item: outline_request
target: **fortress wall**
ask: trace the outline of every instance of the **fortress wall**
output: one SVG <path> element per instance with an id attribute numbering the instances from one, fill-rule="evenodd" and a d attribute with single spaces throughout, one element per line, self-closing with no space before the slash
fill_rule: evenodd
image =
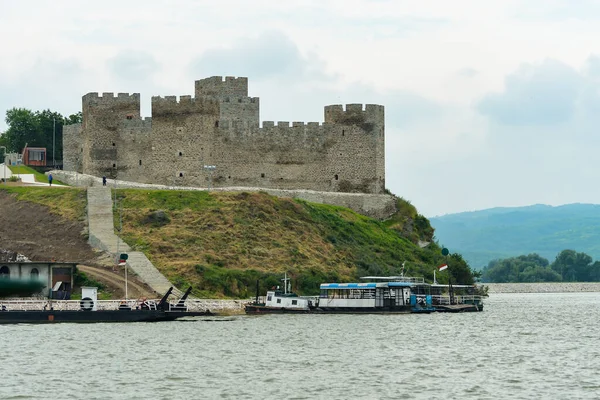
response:
<path id="1" fill-rule="evenodd" d="M 337 123 L 296 122 L 280 121 L 264 121 L 262 128 L 254 129 L 242 122 L 234 121 L 227 121 L 221 125 L 220 136 L 215 142 L 216 159 L 219 160 L 217 185 L 242 185 L 291 189 L 305 189 L 329 191 L 364 192 L 383 192 L 378 187 L 376 147 L 378 139 L 376 127 L 383 124 L 380 113 L 368 117 L 362 110 L 362 105 L 356 105 L 360 112 L 361 121 L 350 120 L 342 107 L 336 116 L 345 122 L 349 120 L 352 125 L 341 125 Z M 347 105 L 352 112 L 352 105 Z"/>
<path id="2" fill-rule="evenodd" d="M 226 96 L 221 99 L 220 110 L 220 123 L 227 121 L 244 121 L 251 127 L 258 127 L 259 123 L 259 109 L 260 105 L 258 97 L 234 97 Z"/>
<path id="3" fill-rule="evenodd" d="M 259 99 L 248 97 L 247 78 L 211 77 L 196 82 L 195 96 L 152 97 L 152 120 L 139 118 L 140 103 L 138 94 L 89 93 L 83 97 L 82 171 L 98 176 L 116 177 L 139 182 L 150 182 L 168 185 L 207 187 L 210 181 L 213 187 L 243 186 L 294 190 L 298 189 L 339 192 L 383 193 L 385 186 L 384 137 L 384 106 L 363 104 L 332 105 L 324 108 L 325 123 L 281 122 L 266 121 L 259 127 Z M 208 165 L 217 166 L 213 174 L 204 169 Z M 67 160 L 74 157 L 67 148 L 64 153 Z"/>
<path id="4" fill-rule="evenodd" d="M 214 162 L 213 158 L 212 143 L 218 127 L 220 108 L 219 100 L 205 97 L 199 98 L 191 98 L 191 96 L 181 96 L 179 102 L 173 95 L 164 98 L 156 97 L 152 98 L 153 125 L 150 154 L 152 168 L 148 173 L 148 179 L 142 182 L 153 182 L 168 185 L 203 185 L 208 180 L 203 166 Z"/>
<path id="5" fill-rule="evenodd" d="M 340 168 L 338 191 L 357 191 L 375 193 L 383 193 L 385 189 L 385 111 L 384 106 L 372 104 L 347 104 L 345 108 L 341 105 L 332 105 L 324 107 L 324 117 L 326 123 L 334 124 L 341 127 L 341 134 L 345 135 L 347 131 L 345 127 L 350 126 L 354 127 L 350 132 L 351 139 L 337 142 L 341 144 L 332 149 L 329 165 L 335 168 Z M 356 135 L 357 128 L 369 135 Z"/>
<path id="6" fill-rule="evenodd" d="M 151 152 L 152 118 L 147 118 L 136 120 L 126 120 L 123 125 L 117 145 L 118 161 L 115 167 L 115 171 L 118 179 L 143 182 L 147 177 L 152 164 L 149 156 Z"/>
<path id="7" fill-rule="evenodd" d="M 82 126 L 85 133 L 85 139 L 83 145 L 83 172 L 98 176 L 109 176 L 114 177 L 115 171 L 113 165 L 118 163 L 118 145 L 121 133 L 126 121 L 140 120 L 140 97 L 139 93 L 130 94 L 126 93 L 120 93 L 116 96 L 112 93 L 105 93 L 101 96 L 97 93 L 88 93 L 82 98 L 83 120 Z"/>
<path id="8" fill-rule="evenodd" d="M 230 123 L 225 123 L 219 132 L 214 147 L 218 162 L 216 184 L 226 186 L 239 185 L 280 188 L 300 188 L 309 189 L 315 187 L 311 177 L 319 175 L 323 170 L 326 157 L 323 150 L 324 132 L 323 127 L 317 123 L 305 124 L 296 123 L 291 127 L 289 122 L 281 121 L 276 124 L 268 121 L 263 123 L 263 128 L 251 128 L 244 124 L 234 121 Z"/>
<path id="9" fill-rule="evenodd" d="M 229 96 L 248 97 L 248 77 L 238 77 L 238 78 L 229 76 L 224 78 L 220 76 L 213 76 L 211 77 L 195 81 L 195 97 L 209 96 L 218 97 Z"/>
<path id="10" fill-rule="evenodd" d="M 83 152 L 83 137 L 82 124 L 80 123 L 63 126 L 63 170 L 82 172 L 81 168 Z"/>
<path id="11" fill-rule="evenodd" d="M 268 188 L 238 187 L 225 187 L 221 188 L 212 188 L 217 191 L 242 192 L 264 191 L 274 196 L 296 198 L 318 203 L 336 205 L 347 207 L 361 214 L 374 218 L 381 219 L 385 219 L 392 215 L 396 210 L 396 201 L 394 196 L 385 194 L 341 193 L 324 192 L 305 190 L 288 190 Z M 80 174 L 75 179 L 75 173 L 68 171 L 56 170 L 52 172 L 56 179 L 74 185 L 76 181 L 80 186 L 101 186 L 101 178 L 89 175 L 84 175 Z M 125 181 L 119 180 L 117 183 L 119 188 L 155 189 L 162 190 L 167 189 L 174 186 L 168 186 Z M 204 190 L 196 187 L 173 187 L 177 190 Z M 490 293 L 494 292 L 490 288 Z"/>

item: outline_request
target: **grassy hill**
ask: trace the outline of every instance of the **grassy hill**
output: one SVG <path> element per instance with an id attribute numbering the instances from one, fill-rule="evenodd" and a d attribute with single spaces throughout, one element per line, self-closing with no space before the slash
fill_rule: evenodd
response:
<path id="1" fill-rule="evenodd" d="M 431 223 L 435 230 L 435 235 L 439 242 L 453 251 L 460 252 L 475 270 L 479 270 L 493 259 L 513 257 L 526 254 L 537 253 L 552 262 L 559 252 L 566 249 L 571 249 L 588 254 L 594 259 L 600 259 L 600 205 L 586 204 L 571 204 L 555 207 L 544 205 L 534 205 L 525 207 L 505 208 L 496 208 L 478 211 L 453 214 L 431 218 Z"/>
<path id="2" fill-rule="evenodd" d="M 122 218 L 122 229 L 117 217 L 115 223 L 125 241 L 136 250 L 143 251 L 158 269 L 179 287 L 193 286 L 195 295 L 201 297 L 248 297 L 254 295 L 256 280 L 260 280 L 261 290 L 279 284 L 284 272 L 291 276 L 294 289 L 303 294 L 317 294 L 320 282 L 355 281 L 363 275 L 399 275 L 404 261 L 406 275 L 423 276 L 431 282 L 435 266 L 444 262 L 439 247 L 434 242 L 422 249 L 417 243 L 431 241 L 433 232 L 428 220 L 419 214 L 414 206 L 402 199 L 398 199 L 398 213 L 383 222 L 360 215 L 346 208 L 312 203 L 288 198 L 278 198 L 265 193 L 236 193 L 131 189 L 119 189 L 118 195 Z M 73 217 L 81 215 L 82 201 L 79 190 L 55 190 L 48 188 L 14 188 L 21 201 L 30 201 L 49 206 L 49 212 Z M 455 282 L 471 283 L 474 277 L 459 254 L 450 257 L 454 270 Z M 440 273 L 437 280 L 443 282 L 448 278 Z"/>

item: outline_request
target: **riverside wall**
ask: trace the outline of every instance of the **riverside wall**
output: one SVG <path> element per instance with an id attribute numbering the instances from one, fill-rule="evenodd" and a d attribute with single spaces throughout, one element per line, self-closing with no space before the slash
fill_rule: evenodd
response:
<path id="1" fill-rule="evenodd" d="M 497 293 L 565 293 L 588 292 L 600 292 L 600 282 L 581 282 L 577 283 L 573 282 L 549 282 L 545 283 L 486 283 L 482 285 L 489 287 L 488 293 L 492 294 Z"/>
<path id="2" fill-rule="evenodd" d="M 383 194 L 359 193 L 329 192 L 321 192 L 309 190 L 289 190 L 254 187 L 230 187 L 212 188 L 184 186 L 173 186 L 141 183 L 119 180 L 115 183 L 114 179 L 108 179 L 108 188 L 137 188 L 165 190 L 190 190 L 246 192 L 257 192 L 262 191 L 274 196 L 296 198 L 311 202 L 347 207 L 358 213 L 377 219 L 385 219 L 396 212 L 396 199 L 393 195 Z M 55 178 L 70 185 L 84 187 L 95 187 L 102 186 L 102 178 L 91 175 L 80 174 L 73 171 L 53 170 L 51 172 Z"/>

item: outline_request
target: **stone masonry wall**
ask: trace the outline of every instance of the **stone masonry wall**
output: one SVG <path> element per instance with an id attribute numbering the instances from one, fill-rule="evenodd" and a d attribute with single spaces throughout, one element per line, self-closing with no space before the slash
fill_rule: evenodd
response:
<path id="1" fill-rule="evenodd" d="M 82 123 L 76 123 L 78 124 L 67 125 L 63 126 L 63 169 L 73 171 L 81 172 L 82 155 L 83 155 L 82 146 L 83 140 Z"/>
<path id="2" fill-rule="evenodd" d="M 248 187 L 225 187 L 210 189 L 214 191 L 235 192 L 255 192 L 260 191 L 268 193 L 274 196 L 296 198 L 317 203 L 344 206 L 364 215 L 378 219 L 386 219 L 396 212 L 396 199 L 393 195 L 381 194 L 343 193 L 323 192 L 308 190 L 290 190 Z M 101 178 L 90 175 L 76 173 L 72 171 L 56 170 L 51 172 L 55 178 L 70 185 L 88 186 L 93 187 L 102 185 Z M 184 186 L 162 185 L 125 181 L 120 179 L 116 182 L 109 180 L 109 186 L 120 188 L 137 188 L 163 190 L 206 190 L 206 188 Z"/>
<path id="3" fill-rule="evenodd" d="M 259 127 L 259 98 L 248 96 L 248 78 L 210 77 L 195 82 L 195 96 L 152 97 L 152 118 L 140 119 L 140 94 L 89 93 L 82 98 L 83 122 L 80 127 L 68 128 L 64 144 L 66 166 L 88 174 L 144 183 L 154 183 L 173 186 L 226 187 L 257 187 L 278 190 L 311 190 L 325 192 L 365 193 L 380 194 L 385 190 L 385 119 L 383 106 L 354 104 L 326 106 L 324 110 L 324 123 L 305 122 L 266 121 Z M 215 166 L 213 171 L 205 166 Z"/>

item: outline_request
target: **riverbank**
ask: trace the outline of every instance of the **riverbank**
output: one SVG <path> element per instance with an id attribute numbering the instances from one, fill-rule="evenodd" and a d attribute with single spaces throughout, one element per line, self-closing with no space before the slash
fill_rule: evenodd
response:
<path id="1" fill-rule="evenodd" d="M 489 287 L 488 293 L 563 293 L 586 292 L 600 292 L 600 282 L 581 282 L 577 283 L 569 282 L 548 282 L 544 283 L 486 283 L 485 286 Z"/>

